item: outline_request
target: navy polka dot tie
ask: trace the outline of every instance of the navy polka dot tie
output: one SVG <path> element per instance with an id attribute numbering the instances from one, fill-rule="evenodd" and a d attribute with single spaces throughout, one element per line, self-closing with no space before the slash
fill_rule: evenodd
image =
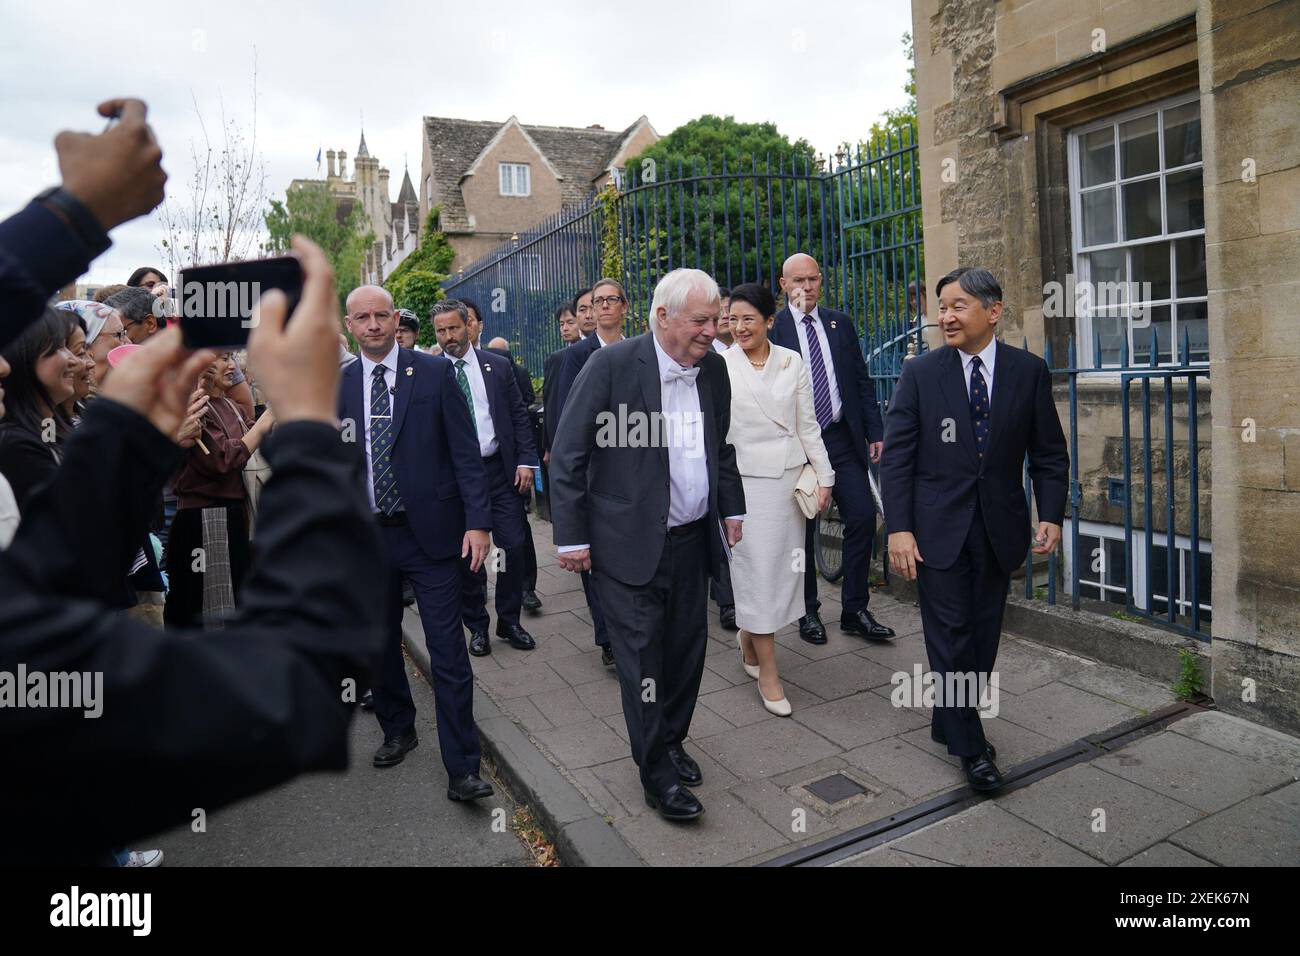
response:
<path id="1" fill-rule="evenodd" d="M 971 419 L 978 456 L 982 459 L 988 439 L 989 425 L 990 400 L 985 379 L 981 371 L 981 359 L 977 356 L 972 359 L 969 395 Z"/>
<path id="2" fill-rule="evenodd" d="M 371 475 L 376 507 L 385 514 L 391 517 L 402 505 L 391 463 L 392 439 L 392 423 L 390 394 L 385 378 L 385 368 L 381 364 L 374 367 L 370 400 L 370 425 Z"/>

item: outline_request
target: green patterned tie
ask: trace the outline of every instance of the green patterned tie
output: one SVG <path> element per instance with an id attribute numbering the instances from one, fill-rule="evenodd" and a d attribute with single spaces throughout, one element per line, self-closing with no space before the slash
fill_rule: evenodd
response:
<path id="1" fill-rule="evenodd" d="M 459 359 L 455 362 L 457 382 L 467 402 L 471 419 L 477 436 L 477 426 L 474 401 L 470 385 L 464 369 L 467 363 L 464 359 Z"/>

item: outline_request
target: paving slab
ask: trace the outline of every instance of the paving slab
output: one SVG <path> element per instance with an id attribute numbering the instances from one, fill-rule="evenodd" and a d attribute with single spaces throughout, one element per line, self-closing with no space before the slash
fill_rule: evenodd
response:
<path id="1" fill-rule="evenodd" d="M 1078 764 L 999 798 L 998 806 L 1110 865 L 1115 865 L 1203 818 L 1202 812 L 1087 764 Z"/>
<path id="2" fill-rule="evenodd" d="M 698 742 L 698 746 L 739 777 L 750 779 L 764 778 L 796 768 L 837 752 L 838 748 L 834 744 L 798 723 L 785 719 L 774 719 L 713 735 Z"/>
<path id="3" fill-rule="evenodd" d="M 781 672 L 781 681 L 802 687 L 823 700 L 828 701 L 850 696 L 866 689 L 890 684 L 894 671 L 869 659 L 850 654 L 804 664 Z"/>
<path id="4" fill-rule="evenodd" d="M 1170 728 L 1172 732 L 1197 740 L 1233 754 L 1266 763 L 1290 771 L 1294 777 L 1300 777 L 1300 739 L 1270 728 L 1255 724 L 1236 716 L 1216 711 L 1208 711 L 1190 716 L 1173 724 Z"/>
<path id="5" fill-rule="evenodd" d="M 1175 698 L 1170 688 L 1134 672 L 1103 663 L 1088 661 L 1085 666 L 1077 669 L 1061 677 L 1061 682 L 1147 713 L 1155 711 L 1174 702 Z"/>
<path id="6" fill-rule="evenodd" d="M 848 763 L 865 771 L 875 778 L 902 792 L 914 802 L 918 802 L 938 792 L 966 785 L 965 776 L 958 763 L 937 757 L 912 744 L 904 737 L 889 737 L 846 752 L 843 757 Z"/>
<path id="7" fill-rule="evenodd" d="M 794 712 L 794 719 L 843 748 L 849 749 L 929 724 L 929 718 L 916 710 L 895 707 L 888 701 L 868 690 L 849 697 Z"/>
<path id="8" fill-rule="evenodd" d="M 580 768 L 609 761 L 627 752 L 627 744 L 603 722 L 594 719 L 583 723 L 542 731 L 534 735 L 561 765 L 571 768 Z"/>
<path id="9" fill-rule="evenodd" d="M 890 844 L 895 849 L 934 860 L 965 866 L 1099 866 L 1103 864 L 1064 841 L 1045 832 L 1003 809 L 990 800 Z"/>
<path id="10" fill-rule="evenodd" d="M 1279 791 L 1260 796 L 1253 796 L 1172 836 L 1171 842 L 1195 854 L 1225 866 L 1300 866 L 1300 783 L 1293 783 Z"/>
<path id="11" fill-rule="evenodd" d="M 1290 769 L 1240 757 L 1185 736 L 1165 731 L 1140 740 L 1115 753 L 1104 756 L 1095 761 L 1098 767 L 1168 797 L 1209 812 L 1221 810 L 1258 793 L 1274 789 L 1295 779 Z"/>
<path id="12" fill-rule="evenodd" d="M 1214 864 L 1171 843 L 1162 842 L 1139 853 L 1118 865 L 1122 867 L 1165 867 L 1174 868 L 1197 867 L 1214 867 Z"/>
<path id="13" fill-rule="evenodd" d="M 1072 742 L 1139 716 L 1140 712 L 1134 708 L 1058 681 L 1056 681 L 1003 701 L 1000 706 L 1000 718 L 1062 743 Z"/>
<path id="14" fill-rule="evenodd" d="M 705 814 L 694 821 L 674 825 L 665 823 L 654 811 L 616 821 L 615 825 L 628 844 L 651 865 L 668 866 L 716 866 L 734 863 L 786 844 L 787 838 L 736 797 L 722 792 L 707 802 Z"/>

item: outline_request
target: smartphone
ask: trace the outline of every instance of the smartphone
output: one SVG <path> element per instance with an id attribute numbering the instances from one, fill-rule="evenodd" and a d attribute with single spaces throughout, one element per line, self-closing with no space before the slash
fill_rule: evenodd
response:
<path id="1" fill-rule="evenodd" d="M 245 346 L 253 325 L 252 313 L 262 294 L 272 289 L 280 289 L 288 299 L 288 315 L 292 315 L 301 297 L 304 278 L 299 260 L 292 255 L 265 259 L 190 267 L 182 270 L 174 289 L 175 298 L 171 304 L 174 315 L 181 327 L 184 346 L 191 349 L 212 348 L 223 350 L 239 349 Z"/>

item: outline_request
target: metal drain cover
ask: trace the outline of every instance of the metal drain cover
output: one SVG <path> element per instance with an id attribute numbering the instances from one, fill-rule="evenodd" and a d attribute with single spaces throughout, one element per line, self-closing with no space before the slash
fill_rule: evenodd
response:
<path id="1" fill-rule="evenodd" d="M 866 792 L 866 788 L 854 780 L 841 773 L 836 773 L 806 785 L 804 788 L 826 804 L 833 804 L 841 802 Z"/>

